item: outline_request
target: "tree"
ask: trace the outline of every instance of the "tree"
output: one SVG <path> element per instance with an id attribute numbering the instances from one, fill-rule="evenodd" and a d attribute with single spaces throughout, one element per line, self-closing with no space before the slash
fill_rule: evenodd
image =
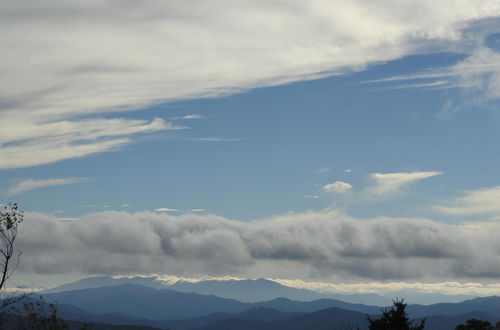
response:
<path id="1" fill-rule="evenodd" d="M 69 329 L 67 324 L 58 316 L 56 306 L 54 303 L 46 303 L 41 295 L 38 302 L 30 301 L 23 304 L 23 310 L 20 314 L 24 317 L 20 319 L 20 323 L 17 328 L 19 330 L 62 330 Z"/>
<path id="2" fill-rule="evenodd" d="M 399 300 L 397 299 L 393 301 L 393 307 L 388 310 L 384 310 L 382 314 L 379 319 L 374 319 L 367 317 L 369 324 L 369 330 L 420 330 L 424 329 L 425 323 L 425 319 L 420 320 L 417 325 L 413 325 L 413 321 L 411 321 L 408 315 L 405 310 L 407 305 L 403 299 Z"/>
<path id="3" fill-rule="evenodd" d="M 18 226 L 23 220 L 23 212 L 18 209 L 18 205 L 15 203 L 10 203 L 3 206 L 3 210 L 0 214 L 0 273 L 0 290 L 4 289 L 6 282 L 11 276 L 17 268 L 19 262 L 20 252 L 14 266 L 12 267 L 11 262 L 15 251 L 14 244 L 18 231 Z"/>
<path id="4" fill-rule="evenodd" d="M 6 284 L 19 265 L 20 251 L 16 257 L 14 244 L 18 233 L 18 226 L 23 220 L 23 212 L 18 209 L 18 205 L 15 203 L 9 203 L 0 210 L 0 292 L 1 296 L 0 313 L 0 325 L 4 322 L 10 306 L 11 306 L 22 299 L 27 295 L 10 295 L 5 293 Z"/>
<path id="5" fill-rule="evenodd" d="M 468 320 L 467 320 L 465 324 L 461 324 L 455 327 L 455 330 L 491 330 L 500 329 L 500 322 L 497 322 L 496 326 L 494 328 L 491 323 L 487 321 L 479 320 L 473 318 Z"/>

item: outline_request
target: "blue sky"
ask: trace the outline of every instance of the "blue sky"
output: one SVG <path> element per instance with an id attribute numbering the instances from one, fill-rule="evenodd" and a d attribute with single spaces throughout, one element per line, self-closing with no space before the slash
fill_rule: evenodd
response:
<path id="1" fill-rule="evenodd" d="M 464 54 L 438 53 L 410 56 L 390 62 L 375 64 L 359 72 L 273 87 L 253 89 L 226 96 L 173 102 L 148 107 L 136 112 L 119 113 L 120 117 L 149 121 L 158 117 L 184 129 L 134 137 L 133 143 L 110 152 L 33 167 L 1 171 L 5 199 L 15 199 L 28 210 L 53 213 L 60 217 L 77 217 L 87 213 L 104 209 L 136 211 L 170 208 L 184 212 L 198 209 L 240 220 L 258 219 L 291 211 L 321 210 L 332 206 L 345 208 L 357 216 L 436 216 L 427 210 L 464 191 L 496 185 L 499 179 L 497 172 L 500 156 L 496 151 L 500 135 L 498 105 L 494 99 L 486 105 L 471 103 L 459 88 L 421 87 L 407 87 L 435 81 L 437 79 L 414 79 L 392 82 L 368 82 L 395 76 L 411 75 L 452 66 L 464 59 Z M 359 194 L 370 185 L 370 173 L 440 171 L 444 174 L 417 183 L 397 196 L 380 202 L 366 201 Z M 48 186 L 9 195 L 8 188 L 28 178 L 35 180 L 50 178 L 80 178 L 74 184 Z M 354 186 L 348 196 L 323 192 L 322 187 L 338 180 Z"/>
<path id="2" fill-rule="evenodd" d="M 495 290 L 500 272 L 498 250 L 500 209 L 499 146 L 500 134 L 500 6 L 497 1 L 384 1 L 370 4 L 363 1 L 165 1 L 143 0 L 125 4 L 116 1 L 27 3 L 0 2 L 1 43 L 7 45 L 1 54 L 0 129 L 0 200 L 18 202 L 27 213 L 19 244 L 24 253 L 20 273 L 26 279 L 104 274 L 164 274 L 183 277 L 210 276 L 263 277 L 330 283 L 365 283 L 448 283 L 430 289 L 442 292 L 479 293 L 466 285 L 449 289 L 449 283 L 477 282 L 484 292 Z"/>

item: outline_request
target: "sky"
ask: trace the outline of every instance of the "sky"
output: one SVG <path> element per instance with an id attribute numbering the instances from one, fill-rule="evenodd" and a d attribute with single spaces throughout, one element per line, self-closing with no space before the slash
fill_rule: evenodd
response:
<path id="1" fill-rule="evenodd" d="M 18 284 L 45 285 L 71 278 L 93 275 L 156 274 L 189 278 L 203 277 L 274 278 L 301 286 L 322 286 L 345 292 L 384 290 L 391 287 L 424 289 L 437 293 L 500 294 L 500 143 L 500 4 L 496 1 L 342 1 L 150 0 L 128 1 L 1 1 L 0 19 L 0 86 L 0 201 L 17 202 L 26 213 L 17 244 L 23 255 L 17 275 Z"/>

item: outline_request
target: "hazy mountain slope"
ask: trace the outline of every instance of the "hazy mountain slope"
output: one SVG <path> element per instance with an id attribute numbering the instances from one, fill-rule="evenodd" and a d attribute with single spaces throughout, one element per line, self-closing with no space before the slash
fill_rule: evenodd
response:
<path id="1" fill-rule="evenodd" d="M 348 295 L 318 292 L 311 290 L 294 288 L 282 285 L 274 281 L 264 279 L 250 280 L 211 280 L 195 282 L 180 281 L 172 285 L 166 284 L 154 277 L 131 277 L 115 278 L 107 276 L 86 278 L 41 291 L 44 294 L 85 289 L 119 285 L 128 283 L 141 285 L 158 289 L 168 288 L 180 292 L 192 292 L 207 295 L 215 295 L 222 298 L 235 299 L 245 302 L 257 302 L 270 300 L 281 297 L 301 301 L 310 301 L 324 298 L 341 300 L 346 302 L 382 306 L 391 305 L 391 300 L 385 297 L 373 294 L 356 294 Z"/>
<path id="2" fill-rule="evenodd" d="M 250 308 L 247 304 L 235 300 L 225 299 L 213 296 L 184 293 L 166 289 L 160 290 L 132 284 L 123 284 L 125 285 L 62 292 L 44 295 L 47 299 L 61 303 L 70 304 L 93 313 L 123 313 L 138 318 L 145 318 L 153 320 L 191 318 L 223 311 L 231 313 L 236 313 L 244 311 Z"/>
<path id="3" fill-rule="evenodd" d="M 413 317 L 419 317 L 431 315 L 450 315 L 467 313 L 476 311 L 480 311 L 492 315 L 500 315 L 500 297 L 496 296 L 489 297 L 484 297 L 468 300 L 458 303 L 442 303 L 430 305 L 409 305 L 407 309 L 409 313 Z"/>
<path id="4" fill-rule="evenodd" d="M 385 294 L 384 296 L 391 301 L 386 305 L 390 305 L 392 300 L 398 297 L 404 297 L 405 301 L 411 304 L 429 305 L 439 303 L 456 303 L 475 298 L 477 297 L 473 295 L 457 295 L 443 294 L 431 292 L 423 292 L 412 290 L 402 290 L 398 291 L 393 291 L 389 294 Z"/>
<path id="5" fill-rule="evenodd" d="M 351 304 L 336 300 L 322 299 L 310 302 L 296 301 L 280 298 L 258 303 L 244 303 L 236 300 L 192 293 L 184 293 L 166 289 L 159 290 L 134 284 L 126 284 L 117 286 L 63 292 L 45 295 L 48 300 L 59 301 L 61 311 L 66 317 L 81 320 L 90 320 L 105 323 L 116 323 L 141 324 L 158 327 L 170 327 L 181 330 L 206 327 L 216 322 L 228 322 L 223 325 L 233 324 L 239 320 L 244 320 L 245 326 L 260 327 L 270 322 L 279 323 L 278 317 L 286 320 L 301 314 L 307 320 L 307 315 L 330 309 L 330 314 L 324 312 L 316 315 L 328 319 L 329 315 L 334 315 L 341 320 L 349 315 L 362 315 L 364 320 L 365 314 L 378 315 L 382 312 L 380 307 L 357 304 Z M 468 315 L 488 316 L 488 320 L 497 321 L 495 316 L 500 315 L 500 297 L 488 297 L 474 299 L 455 304 L 409 305 L 408 310 L 413 318 L 428 317 L 428 325 L 426 329 L 437 329 L 444 325 L 464 322 Z M 340 310 L 345 310 L 341 316 Z"/>
<path id="6" fill-rule="evenodd" d="M 125 284 L 135 284 L 158 289 L 167 288 L 162 282 L 157 280 L 156 277 L 131 277 L 115 278 L 108 276 L 100 276 L 98 277 L 91 277 L 64 284 L 56 287 L 43 290 L 41 293 L 44 294 L 67 291 L 71 291 L 84 289 L 105 287 L 109 286 L 113 286 Z"/>
<path id="7" fill-rule="evenodd" d="M 262 307 L 271 308 L 286 312 L 307 313 L 313 312 L 328 308 L 334 307 L 369 314 L 376 314 L 380 312 L 382 308 L 377 306 L 372 306 L 360 304 L 352 304 L 337 300 L 329 299 L 321 299 L 309 302 L 295 301 L 284 298 L 278 298 L 270 301 L 255 303 L 254 302 L 253 307 Z"/>
<path id="8" fill-rule="evenodd" d="M 265 302 L 255 303 L 245 303 L 232 299 L 219 298 L 215 296 L 201 295 L 194 293 L 184 293 L 166 289 L 159 290 L 134 284 L 125 284 L 116 286 L 87 289 L 54 293 L 44 295 L 47 299 L 61 303 L 70 304 L 93 313 L 123 313 L 138 318 L 145 318 L 153 320 L 194 318 L 218 312 L 233 313 L 239 313 L 254 308 L 271 308 L 285 312 L 295 312 L 299 313 L 312 312 L 331 307 L 337 307 L 367 313 L 376 313 L 380 312 L 380 307 L 357 304 L 351 304 L 331 299 L 323 299 L 310 302 L 301 302 L 280 298 Z"/>
<path id="9" fill-rule="evenodd" d="M 236 315 L 224 313 L 219 313 L 204 317 L 198 318 L 191 320 L 182 320 L 170 322 L 167 321 L 162 323 L 163 326 L 166 326 L 173 330 L 184 330 L 201 329 L 209 326 L 211 327 L 231 325 L 232 326 L 238 326 L 243 329 L 250 324 L 253 326 L 259 326 L 271 321 L 279 321 L 299 316 L 301 314 L 293 313 L 288 313 L 266 308 L 255 308 Z M 241 328 L 232 328 L 236 330 Z M 230 320 L 234 320 L 235 324 Z"/>
<path id="10" fill-rule="evenodd" d="M 215 322 L 204 327 L 199 328 L 199 330 L 230 330 L 234 329 L 249 330 L 302 330 L 306 329 L 311 330 L 330 330 L 339 328 L 349 325 L 353 327 L 358 326 L 363 327 L 366 323 L 365 314 L 346 310 L 338 308 L 327 309 L 299 316 L 293 316 L 280 320 L 265 320 L 248 318 L 241 314 L 235 317 Z"/>
<path id="11" fill-rule="evenodd" d="M 201 294 L 205 294 L 214 295 L 225 298 L 235 299 L 246 302 L 257 302 L 270 300 L 281 297 L 293 300 L 302 301 L 310 301 L 324 298 L 341 300 L 346 302 L 355 303 L 362 303 L 372 305 L 379 305 L 383 306 L 391 304 L 391 300 L 387 298 L 373 294 L 359 294 L 347 295 L 328 293 L 323 293 L 305 289 L 301 289 L 285 286 L 276 282 L 264 279 L 259 279 L 255 280 L 229 280 L 225 281 L 213 280 L 197 282 L 190 282 L 180 281 L 168 287 L 170 289 L 182 292 L 193 292 Z"/>

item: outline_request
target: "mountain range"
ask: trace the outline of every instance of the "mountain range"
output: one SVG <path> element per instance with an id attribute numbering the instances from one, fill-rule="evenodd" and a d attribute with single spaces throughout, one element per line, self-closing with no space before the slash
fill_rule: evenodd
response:
<path id="1" fill-rule="evenodd" d="M 193 292 L 194 290 L 218 293 L 216 289 L 219 283 L 213 285 L 212 281 L 193 286 L 180 283 L 168 286 L 152 278 L 135 278 L 131 281 L 103 277 L 83 280 L 45 291 L 43 295 L 47 301 L 57 301 L 58 310 L 62 317 L 69 320 L 90 322 L 98 324 L 147 326 L 159 329 L 184 330 L 208 330 L 241 329 L 245 330 L 304 329 L 314 330 L 333 329 L 347 329 L 354 326 L 365 327 L 367 314 L 375 318 L 383 309 L 379 306 L 347 302 L 337 299 L 317 299 L 309 301 L 300 301 L 282 297 L 256 302 L 250 302 Z M 500 320 L 500 297 L 493 296 L 466 300 L 459 303 L 443 303 L 428 305 L 409 304 L 407 310 L 412 318 L 427 318 L 426 330 L 440 330 L 453 329 L 458 324 L 472 318 L 487 320 L 493 323 Z M 225 286 L 218 286 L 226 295 L 242 292 L 250 292 L 253 284 L 259 290 L 266 287 L 275 293 L 281 291 L 290 294 L 296 292 L 302 297 L 308 294 L 297 289 L 288 291 L 286 287 L 271 281 L 263 280 L 252 280 L 243 282 L 233 282 Z M 267 293 L 269 297 L 274 297 L 272 293 Z"/>
<path id="2" fill-rule="evenodd" d="M 386 306 L 391 304 L 391 299 L 375 294 L 341 294 L 320 292 L 304 289 L 295 288 L 283 285 L 277 282 L 265 279 L 247 280 L 208 280 L 196 282 L 184 281 L 179 281 L 172 284 L 168 284 L 155 277 L 123 277 L 117 278 L 105 276 L 86 278 L 52 288 L 43 290 L 43 293 L 52 293 L 82 289 L 95 288 L 125 284 L 137 284 L 157 289 L 161 289 L 168 288 L 175 291 L 184 292 L 192 292 L 207 295 L 216 295 L 222 298 L 237 299 L 244 302 L 256 302 L 269 300 L 280 297 L 286 298 L 299 301 L 310 301 L 324 298 L 329 299 L 336 299 L 351 303 L 361 303 L 380 306 Z"/>

